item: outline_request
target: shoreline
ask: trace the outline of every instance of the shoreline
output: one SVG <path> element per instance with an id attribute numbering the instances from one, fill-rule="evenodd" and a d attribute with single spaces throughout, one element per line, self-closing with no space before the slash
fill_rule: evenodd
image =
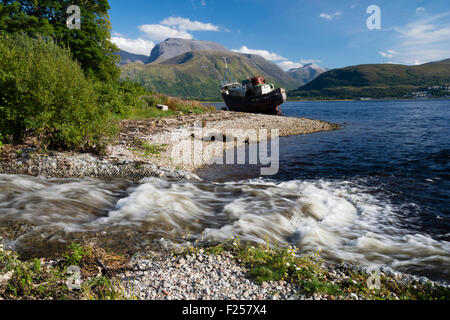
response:
<path id="1" fill-rule="evenodd" d="M 325 278 L 317 284 L 313 274 L 298 283 L 281 280 L 255 281 L 253 267 L 243 262 L 235 248 L 228 248 L 218 253 L 208 247 L 194 247 L 185 243 L 175 243 L 162 239 L 154 241 L 154 251 L 138 252 L 128 262 L 127 266 L 113 273 L 104 261 L 95 267 L 108 276 L 125 292 L 124 299 L 181 300 L 213 299 L 242 300 L 361 300 L 378 298 L 398 300 L 408 298 L 411 290 L 419 297 L 423 289 L 424 299 L 430 298 L 427 290 L 443 290 L 447 300 L 450 287 L 447 282 L 432 281 L 425 277 L 405 274 L 386 267 L 381 267 L 381 277 L 384 288 L 382 293 L 367 291 L 365 282 L 370 272 L 368 267 L 311 260 L 304 260 L 318 269 Z M 139 180 L 148 176 L 169 180 L 201 180 L 194 173 L 198 166 L 177 167 L 170 159 L 171 145 L 170 137 L 174 130 L 180 130 L 179 136 L 190 139 L 195 129 L 194 124 L 200 122 L 203 129 L 222 132 L 227 129 L 262 129 L 279 128 L 281 136 L 285 136 L 335 130 L 339 129 L 339 125 L 317 120 L 221 112 L 214 112 L 209 114 L 172 117 L 157 119 L 121 121 L 121 133 L 118 143 L 108 148 L 107 154 L 101 157 L 85 154 L 52 151 L 42 154 L 31 145 L 17 146 L 16 150 L 8 146 L 6 156 L 11 156 L 9 160 L 0 160 L 0 173 L 23 174 L 48 177 L 69 178 L 96 177 L 123 178 Z M 39 257 L 46 268 L 56 267 L 61 259 L 50 260 Z M 14 273 L 3 274 L 0 270 L 0 301 L 2 297 L 2 281 L 13 279 Z M 224 142 L 202 141 L 208 145 Z M 339 294 L 332 294 L 337 287 L 342 289 Z M 84 281 L 89 282 L 96 277 L 91 275 Z M 246 145 L 245 139 L 239 145 Z M 3 240 L 0 234 L 0 248 Z"/>
<path id="2" fill-rule="evenodd" d="M 215 135 L 225 135 L 231 131 L 237 140 L 233 147 L 237 148 L 249 143 L 245 130 L 255 130 L 260 133 L 267 129 L 269 140 L 272 129 L 279 129 L 279 137 L 337 130 L 341 126 L 324 121 L 301 118 L 251 114 L 223 111 L 217 111 L 209 113 L 197 115 L 174 116 L 157 119 L 133 120 L 124 120 L 120 122 L 120 133 L 116 142 L 108 146 L 104 155 L 98 156 L 86 153 L 62 152 L 53 151 L 41 152 L 33 141 L 17 146 L 5 145 L 0 152 L 0 174 L 23 174 L 53 178 L 80 178 L 87 177 L 113 179 L 118 178 L 130 178 L 138 181 L 147 177 L 158 177 L 170 180 L 202 180 L 195 174 L 195 170 L 211 163 L 214 159 L 224 154 L 208 152 L 205 150 L 226 150 L 222 141 L 202 141 L 202 154 L 191 153 L 191 159 L 184 159 L 181 163 L 173 157 L 175 148 L 184 149 L 191 146 L 194 140 L 193 136 L 196 131 L 200 129 L 204 132 Z M 258 134 L 256 143 L 260 142 Z M 196 161 L 199 156 L 202 161 Z"/>
<path id="3" fill-rule="evenodd" d="M 354 98 L 356 99 L 302 99 L 288 98 L 286 102 L 328 102 L 326 101 L 333 102 L 347 102 L 358 101 L 362 102 L 379 101 L 414 101 L 435 100 L 450 100 L 450 97 L 443 97 L 421 98 L 398 98 L 393 97 L 389 98 L 378 98 L 360 99 Z"/>
<path id="4" fill-rule="evenodd" d="M 152 251 L 141 252 L 130 257 L 100 248 L 94 244 L 71 244 L 64 255 L 50 259 L 42 258 L 23 261 L 12 251 L 5 249 L 0 235 L 0 265 L 6 266 L 5 270 L 0 269 L 0 299 L 67 300 L 230 300 L 262 301 L 267 300 L 450 300 L 450 286 L 448 282 L 431 280 L 425 277 L 402 273 L 387 267 L 382 267 L 377 270 L 369 267 L 342 263 L 335 264 L 322 261 L 317 255 L 297 255 L 295 247 L 271 248 L 264 246 L 255 247 L 241 244 L 234 239 L 220 245 L 207 247 L 195 247 L 188 243 L 177 244 L 164 239 L 154 240 Z M 69 289 L 65 286 L 72 277 L 66 270 L 70 266 L 80 269 L 79 288 L 75 290 Z M 20 282 L 21 276 L 29 276 L 30 282 Z M 284 273 L 277 275 L 274 270 L 282 269 Z M 26 273 L 22 275 L 17 273 L 16 269 Z"/>

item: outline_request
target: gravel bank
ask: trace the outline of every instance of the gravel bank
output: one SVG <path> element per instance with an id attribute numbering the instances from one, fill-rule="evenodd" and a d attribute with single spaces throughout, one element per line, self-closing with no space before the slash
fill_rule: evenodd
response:
<path id="1" fill-rule="evenodd" d="M 246 270 L 237 263 L 230 254 L 226 253 L 218 256 L 200 254 L 177 258 L 158 253 L 150 259 L 133 259 L 133 269 L 122 274 L 120 280 L 128 291 L 137 298 L 145 300 L 265 300 L 288 299 L 297 299 L 301 298 L 295 294 L 296 290 L 294 286 L 283 281 L 266 283 L 258 285 L 249 280 L 246 274 Z"/>
<path id="2" fill-rule="evenodd" d="M 247 269 L 239 264 L 230 252 L 225 252 L 219 255 L 209 255 L 202 252 L 198 252 L 183 256 L 172 256 L 169 251 L 159 250 L 150 253 L 145 257 L 135 257 L 130 261 L 128 270 L 117 276 L 129 295 L 135 298 L 147 300 L 340 300 L 363 300 L 367 298 L 350 291 L 342 296 L 334 296 L 327 294 L 316 293 L 308 295 L 302 287 L 285 281 L 270 281 L 259 284 L 252 281 Z M 381 278 L 398 288 L 407 287 L 411 285 L 437 287 L 449 290 L 450 286 L 446 283 L 437 283 L 426 278 L 400 273 L 386 267 L 381 269 Z M 328 271 L 328 282 L 335 284 L 350 281 L 356 286 L 361 285 L 366 287 L 365 281 L 357 283 L 354 274 L 359 273 L 371 274 L 371 270 L 365 267 L 345 264 L 339 265 L 322 263 L 322 267 Z M 167 248 L 168 241 L 161 239 L 160 244 Z M 390 298 L 396 300 L 402 298 L 393 293 Z"/>
<path id="3" fill-rule="evenodd" d="M 271 116 L 224 111 L 219 111 L 201 115 L 191 115 L 165 118 L 160 120 L 146 120 L 126 121 L 122 122 L 122 131 L 119 143 L 107 149 L 108 158 L 118 161 L 129 159 L 151 163 L 173 169 L 180 169 L 191 172 L 207 164 L 217 157 L 221 156 L 223 151 L 227 149 L 242 146 L 249 142 L 249 129 L 257 134 L 252 142 L 259 142 L 272 138 L 272 130 L 278 130 L 279 137 L 336 130 L 340 128 L 338 125 L 318 120 L 313 120 L 302 118 Z M 144 142 L 152 146 L 163 146 L 157 156 L 144 156 L 140 150 L 132 147 L 136 140 Z M 189 158 L 180 162 L 178 150 L 185 150 L 193 147 L 194 140 L 202 142 L 201 150 L 194 150 Z M 219 136 L 237 140 L 229 145 L 225 145 L 222 139 L 215 139 Z M 218 152 L 209 152 L 212 150 L 218 150 Z"/>
<path id="4" fill-rule="evenodd" d="M 202 147 L 200 151 L 194 151 L 188 161 L 179 162 L 178 155 L 174 150 L 186 149 L 191 147 L 199 130 L 206 136 L 217 135 L 230 136 L 230 131 L 237 140 L 233 147 L 239 147 L 249 142 L 245 130 L 254 130 L 258 133 L 256 142 L 260 142 L 260 130 L 267 130 L 267 138 L 271 138 L 271 130 L 278 129 L 280 136 L 298 135 L 324 131 L 336 130 L 340 126 L 323 121 L 265 115 L 260 115 L 220 111 L 199 115 L 189 115 L 159 119 L 133 120 L 125 120 L 120 123 L 121 130 L 116 143 L 108 147 L 105 154 L 101 157 L 89 154 L 83 154 L 60 152 L 39 153 L 33 142 L 18 146 L 5 146 L 0 153 L 0 174 L 26 174 L 36 176 L 66 178 L 93 177 L 102 178 L 126 178 L 132 180 L 139 180 L 146 177 L 159 177 L 170 180 L 177 179 L 200 179 L 192 172 L 196 169 L 203 166 L 216 157 L 221 155 L 225 145 L 223 141 L 205 141 L 201 138 Z M 204 150 L 211 146 L 218 147 L 219 153 L 209 153 Z M 201 161 L 194 161 L 195 157 L 200 157 Z"/>

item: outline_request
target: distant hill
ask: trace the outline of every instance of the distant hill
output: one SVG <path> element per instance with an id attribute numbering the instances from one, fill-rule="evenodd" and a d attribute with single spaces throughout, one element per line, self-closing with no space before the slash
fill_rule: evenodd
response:
<path id="1" fill-rule="evenodd" d="M 303 66 L 304 67 L 290 69 L 290 70 L 286 72 L 293 78 L 300 82 L 301 84 L 305 84 L 313 80 L 323 73 L 327 71 L 327 69 L 322 68 L 315 64 L 311 63 Z"/>
<path id="2" fill-rule="evenodd" d="M 122 50 L 121 49 L 118 53 L 118 54 L 121 58 L 119 65 L 123 65 L 136 62 L 144 63 L 150 58 L 147 56 L 143 55 L 135 54 Z"/>
<path id="3" fill-rule="evenodd" d="M 339 99 L 365 97 L 374 98 L 402 97 L 409 92 L 436 85 L 450 85 L 450 59 L 424 64 L 416 66 L 410 66 L 391 64 L 373 64 L 353 66 L 340 69 L 331 70 L 322 74 L 314 80 L 307 84 L 295 90 L 289 91 L 289 96 L 293 97 L 316 98 L 326 98 Z"/>
<path id="4" fill-rule="evenodd" d="M 299 86 L 299 82 L 281 69 L 275 64 L 257 55 L 241 54 L 222 49 L 218 51 L 191 51 L 163 60 L 161 56 L 151 63 L 146 64 L 134 63 L 122 66 L 122 77 L 139 82 L 151 90 L 170 95 L 188 98 L 207 99 L 221 99 L 219 88 L 225 69 L 223 57 L 226 57 L 231 73 L 236 80 L 241 80 L 252 75 L 261 75 L 266 77 L 267 81 L 273 83 L 277 86 L 293 89 Z M 172 56 L 165 51 L 163 55 L 167 57 Z"/>
<path id="5" fill-rule="evenodd" d="M 227 52 L 228 50 L 220 44 L 214 42 L 194 40 L 183 39 L 175 38 L 169 38 L 155 46 L 152 50 L 150 56 L 146 61 L 146 63 L 151 63 L 164 61 L 188 52 L 201 51 L 220 51 Z"/>

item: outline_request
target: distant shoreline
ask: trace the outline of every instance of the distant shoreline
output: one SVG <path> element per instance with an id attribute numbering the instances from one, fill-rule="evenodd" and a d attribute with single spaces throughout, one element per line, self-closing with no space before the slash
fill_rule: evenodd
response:
<path id="1" fill-rule="evenodd" d="M 298 102 L 319 101 L 339 101 L 343 102 L 348 101 L 359 101 L 363 102 L 368 101 L 394 101 L 392 100 L 399 101 L 424 101 L 445 100 L 450 100 L 450 97 L 446 97 L 426 98 L 417 98 L 413 99 L 411 98 L 397 98 L 391 97 L 389 98 L 379 98 L 357 99 L 302 99 L 288 98 L 287 102 Z"/>
<path id="2" fill-rule="evenodd" d="M 393 101 L 391 100 L 400 101 L 417 101 L 450 100 L 450 97 L 446 97 L 424 98 L 402 98 L 388 97 L 386 98 L 379 98 L 357 99 L 323 99 L 319 98 L 315 99 L 288 98 L 286 102 L 311 102 L 336 101 L 341 102 L 360 101 L 364 102 L 365 101 Z M 206 105 L 211 103 L 218 104 L 216 103 L 221 103 L 226 104 L 221 100 L 217 100 L 219 101 L 200 101 L 200 103 Z"/>

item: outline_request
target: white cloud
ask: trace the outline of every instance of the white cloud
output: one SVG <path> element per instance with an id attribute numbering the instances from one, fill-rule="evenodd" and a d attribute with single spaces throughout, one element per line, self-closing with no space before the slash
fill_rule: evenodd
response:
<path id="1" fill-rule="evenodd" d="M 321 60 L 315 59 L 303 59 L 299 61 L 303 64 L 313 64 L 322 62 Z"/>
<path id="2" fill-rule="evenodd" d="M 278 66 L 285 71 L 287 71 L 294 68 L 299 68 L 303 67 L 303 64 L 301 63 L 289 61 L 282 61 L 277 63 Z"/>
<path id="3" fill-rule="evenodd" d="M 276 63 L 279 67 L 285 71 L 287 71 L 294 68 L 300 68 L 305 66 L 306 65 L 312 65 L 313 68 L 322 68 L 315 63 L 317 63 L 321 62 L 321 60 L 313 59 L 307 59 L 303 60 L 303 59 L 299 61 L 301 62 L 294 62 L 287 60 L 289 61 L 276 62 Z"/>
<path id="4" fill-rule="evenodd" d="M 144 55 L 149 56 L 151 51 L 155 45 L 152 41 L 149 41 L 141 38 L 137 39 L 129 39 L 124 37 L 120 34 L 116 33 L 113 33 L 113 37 L 111 37 L 111 41 L 115 44 L 121 49 L 135 54 L 140 54 Z"/>
<path id="5" fill-rule="evenodd" d="M 395 49 L 398 54 L 397 59 L 401 59 L 402 63 L 413 64 L 433 61 L 445 59 L 450 56 L 450 21 L 448 18 L 450 15 L 450 11 L 422 19 L 416 20 L 404 26 L 393 28 L 397 33 L 397 37 L 396 41 L 398 45 Z"/>
<path id="6" fill-rule="evenodd" d="M 412 23 L 402 28 L 396 28 L 395 30 L 400 33 L 403 38 L 405 44 L 415 45 L 434 44 L 450 40 L 450 24 L 445 25 L 433 24 L 432 21 L 420 21 L 422 22 Z"/>
<path id="7" fill-rule="evenodd" d="M 423 7 L 418 7 L 417 9 L 416 7 L 416 11 L 417 15 L 419 13 L 425 12 L 427 10 Z"/>
<path id="8" fill-rule="evenodd" d="M 119 48 L 132 53 L 149 55 L 155 45 L 154 41 L 162 41 L 168 38 L 172 38 L 193 39 L 194 37 L 189 31 L 211 31 L 215 32 L 220 31 L 220 28 L 210 23 L 205 23 L 198 21 L 192 21 L 188 19 L 180 17 L 168 17 L 160 22 L 159 24 L 152 24 L 142 25 L 137 28 L 144 34 L 137 39 L 130 39 L 117 32 L 112 33 L 111 41 L 116 44 Z M 202 4 L 207 4 L 203 0 Z"/>
<path id="9" fill-rule="evenodd" d="M 335 18 L 336 17 L 340 16 L 343 13 L 339 12 L 334 12 L 336 13 L 329 14 L 325 13 L 321 13 L 319 16 L 319 17 L 327 20 L 331 20 Z"/>
<path id="10" fill-rule="evenodd" d="M 276 63 L 279 67 L 285 71 L 289 70 L 293 68 L 300 68 L 304 66 L 304 64 L 315 63 L 321 62 L 320 60 L 314 59 L 310 59 L 300 60 L 300 62 L 294 62 L 276 53 L 265 50 L 250 49 L 246 46 L 243 46 L 239 49 L 235 49 L 231 51 L 246 54 L 252 54 L 259 55 L 268 60 Z"/>
<path id="11" fill-rule="evenodd" d="M 393 57 L 398 53 L 394 50 L 387 50 L 387 52 L 379 51 L 379 54 L 384 57 L 387 58 L 391 58 Z"/>
<path id="12" fill-rule="evenodd" d="M 190 19 L 179 17 L 168 17 L 160 22 L 160 24 L 153 24 L 143 25 L 139 26 L 139 30 L 143 32 L 147 39 L 155 41 L 162 41 L 168 38 L 173 38 L 192 39 L 195 37 L 189 32 L 196 31 L 209 31 L 216 32 L 220 31 L 220 28 L 210 23 L 205 23 L 198 21 L 191 21 Z"/>
<path id="13" fill-rule="evenodd" d="M 192 21 L 189 19 L 184 18 L 180 17 L 169 17 L 160 22 L 160 24 L 168 26 L 173 27 L 181 31 L 215 31 L 215 32 L 219 31 L 219 27 L 214 25 L 210 23 L 204 23 L 197 21 Z"/>
<path id="14" fill-rule="evenodd" d="M 143 32 L 148 39 L 155 41 L 162 41 L 168 38 L 176 38 L 189 39 L 193 39 L 193 35 L 185 31 L 178 30 L 174 28 L 167 26 L 156 24 L 149 25 L 143 25 L 139 26 L 139 30 Z"/>
<path id="15" fill-rule="evenodd" d="M 273 61 L 282 61 L 289 60 L 275 53 L 267 51 L 268 50 L 260 50 L 250 49 L 246 46 L 242 46 L 240 49 L 236 49 L 232 50 L 232 51 L 245 54 L 252 54 L 259 55 L 266 59 L 266 60 Z"/>

